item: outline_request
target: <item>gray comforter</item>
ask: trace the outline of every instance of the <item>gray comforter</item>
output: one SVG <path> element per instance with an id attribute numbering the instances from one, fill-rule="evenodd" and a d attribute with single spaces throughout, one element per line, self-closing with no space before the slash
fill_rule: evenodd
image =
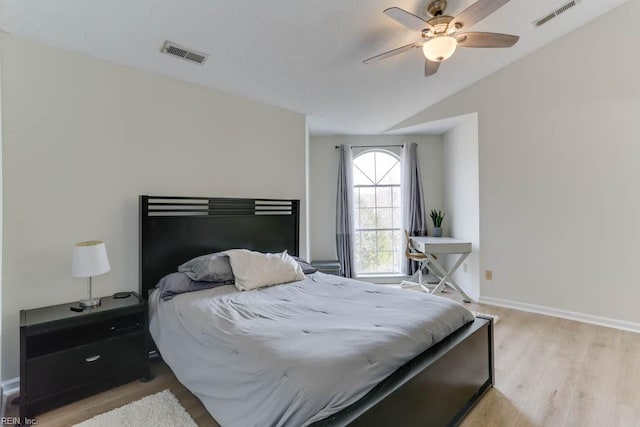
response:
<path id="1" fill-rule="evenodd" d="M 316 273 L 302 281 L 239 293 L 232 285 L 179 295 L 169 301 L 160 301 L 156 291 L 150 300 L 150 330 L 163 357 L 181 382 L 197 395 L 214 418 L 223 426 L 303 426 L 335 413 L 356 401 L 400 366 L 473 319 L 473 315 L 460 304 L 437 296 Z"/>

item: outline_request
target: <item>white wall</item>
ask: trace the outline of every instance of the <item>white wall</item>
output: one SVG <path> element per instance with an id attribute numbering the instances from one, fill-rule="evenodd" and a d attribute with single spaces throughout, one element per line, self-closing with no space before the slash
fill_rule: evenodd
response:
<path id="1" fill-rule="evenodd" d="M 2 342 L 3 333 L 2 324 L 3 326 L 2 294 L 3 284 L 2 278 L 3 244 L 3 190 L 4 186 L 3 181 L 3 163 L 2 159 L 3 149 L 2 103 L 2 60 L 3 56 L 2 53 L 3 45 L 0 41 L 0 367 L 2 366 L 3 356 L 3 346 Z M 4 397 L 0 397 L 0 401 L 1 403 Z M 0 374 L 0 381 L 2 378 Z"/>
<path id="2" fill-rule="evenodd" d="M 445 236 L 450 236 L 472 242 L 472 251 L 454 275 L 454 279 L 472 297 L 477 300 L 480 295 L 480 259 L 479 210 L 479 175 L 478 152 L 478 124 L 477 115 L 471 114 L 462 123 L 443 135 L 444 207 L 446 214 L 443 224 Z M 459 255 L 449 256 L 447 261 L 449 268 L 459 259 Z"/>
<path id="3" fill-rule="evenodd" d="M 637 18 L 640 14 L 640 1 L 634 0 L 620 7 L 406 121 L 397 127 L 409 126 L 478 111 L 479 144 L 481 269 L 493 269 L 494 281 L 481 281 L 482 296 L 532 304 L 640 324 L 638 269 L 640 230 L 640 199 L 638 192 L 640 173 L 640 57 L 637 53 L 640 40 Z"/>
<path id="4" fill-rule="evenodd" d="M 307 196 L 305 201 L 304 210 L 306 216 L 304 219 L 304 234 L 307 236 L 305 245 L 300 247 L 300 256 L 307 261 L 310 260 L 310 249 L 311 245 L 310 238 L 310 223 L 308 215 L 310 211 L 310 159 L 311 154 L 310 151 L 310 136 L 307 118 L 305 116 L 305 189 L 305 193 Z"/>
<path id="5" fill-rule="evenodd" d="M 161 77 L 3 34 L 2 39 L 2 94 L 4 190 L 4 262 L 2 298 L 2 378 L 18 376 L 18 310 L 77 300 L 87 293 L 86 280 L 70 278 L 70 256 L 73 242 L 97 239 L 106 241 L 112 270 L 94 279 L 94 290 L 101 295 L 138 288 L 138 194 L 169 195 L 296 198 L 302 200 L 301 248 L 306 248 L 305 197 L 305 149 L 306 127 L 304 116 L 205 88 Z"/>
<path id="6" fill-rule="evenodd" d="M 427 135 L 380 135 L 376 136 L 312 136 L 310 146 L 310 227 L 311 259 L 336 259 L 335 226 L 336 194 L 339 153 L 334 146 L 343 144 L 352 145 L 392 145 L 416 142 L 418 146 L 418 152 L 424 189 L 426 209 L 443 209 L 443 170 L 442 166 L 443 152 L 441 136 Z M 432 226 L 429 218 L 429 232 Z"/>

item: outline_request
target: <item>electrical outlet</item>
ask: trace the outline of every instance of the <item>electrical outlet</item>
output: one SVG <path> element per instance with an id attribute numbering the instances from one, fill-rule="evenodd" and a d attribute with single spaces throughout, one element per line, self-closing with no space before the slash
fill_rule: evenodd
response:
<path id="1" fill-rule="evenodd" d="M 492 280 L 493 278 L 493 274 L 492 270 L 485 270 L 485 279 L 488 280 Z"/>
<path id="2" fill-rule="evenodd" d="M 465 263 L 463 263 L 463 272 L 467 273 L 465 272 L 467 272 L 467 264 Z"/>

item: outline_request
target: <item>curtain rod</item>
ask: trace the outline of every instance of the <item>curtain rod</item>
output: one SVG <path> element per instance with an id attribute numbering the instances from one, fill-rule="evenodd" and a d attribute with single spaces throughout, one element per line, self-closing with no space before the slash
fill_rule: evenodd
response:
<path id="1" fill-rule="evenodd" d="M 351 146 L 348 148 L 381 148 L 400 147 L 404 147 L 404 144 L 399 144 L 401 145 L 363 145 Z M 335 148 L 336 149 L 340 148 L 340 146 L 336 145 Z"/>

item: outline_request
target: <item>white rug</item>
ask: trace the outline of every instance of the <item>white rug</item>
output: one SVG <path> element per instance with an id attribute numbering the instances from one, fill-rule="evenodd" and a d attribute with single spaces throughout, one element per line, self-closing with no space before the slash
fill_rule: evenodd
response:
<path id="1" fill-rule="evenodd" d="M 123 427 L 197 427 L 197 425 L 172 393 L 168 390 L 163 391 L 146 397 L 110 411 L 96 416 L 81 423 L 75 425 L 74 427 L 112 427 L 116 426 Z"/>

